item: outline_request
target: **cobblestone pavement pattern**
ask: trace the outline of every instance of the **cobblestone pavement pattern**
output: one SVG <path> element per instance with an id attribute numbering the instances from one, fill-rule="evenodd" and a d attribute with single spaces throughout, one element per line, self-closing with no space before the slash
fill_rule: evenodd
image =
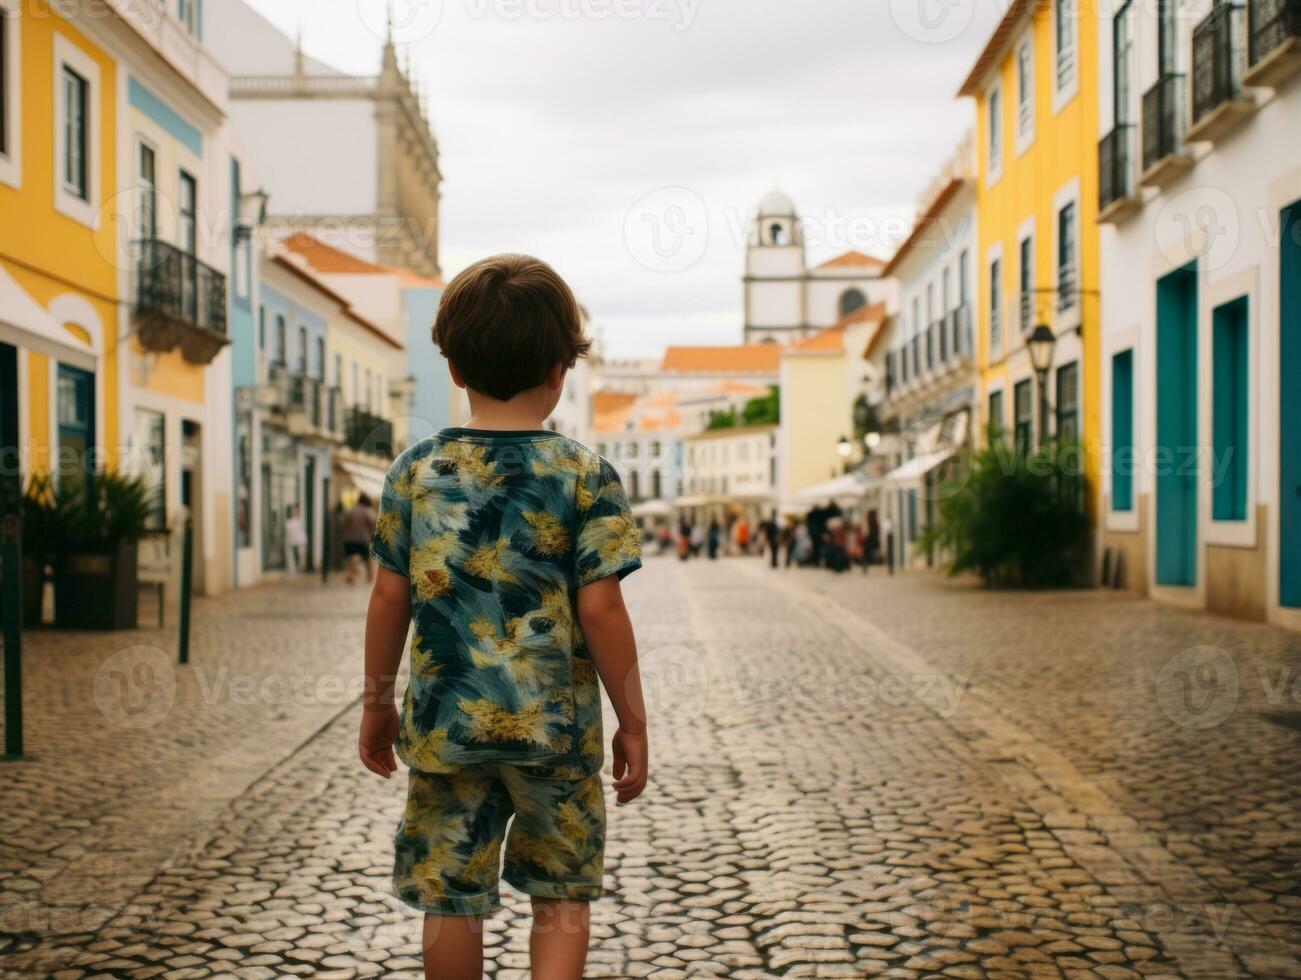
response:
<path id="1" fill-rule="evenodd" d="M 1301 832 L 1298 797 L 1301 638 L 1272 628 L 1238 624 L 1101 593 L 998 594 L 928 578 L 771 572 L 754 561 L 677 563 L 663 558 L 626 583 L 641 644 L 653 727 L 651 782 L 642 801 L 611 811 L 606 900 L 595 904 L 590 977 L 1301 977 Z M 388 895 L 392 839 L 404 787 L 367 775 L 354 758 L 361 590 L 272 587 L 200 604 L 193 665 L 174 672 L 140 645 L 168 648 L 156 631 L 111 638 L 32 633 L 26 656 L 32 761 L 6 764 L 0 849 L 0 974 L 18 977 L 419 977 L 418 918 Z M 489 973 L 502 979 L 527 977 L 527 901 L 507 889 L 504 910 L 488 923 Z"/>

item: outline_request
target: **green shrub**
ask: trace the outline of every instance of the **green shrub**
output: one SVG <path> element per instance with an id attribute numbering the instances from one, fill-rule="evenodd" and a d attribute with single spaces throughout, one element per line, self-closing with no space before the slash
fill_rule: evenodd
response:
<path id="1" fill-rule="evenodd" d="M 1034 452 L 1017 452 L 1000 441 L 983 450 L 967 454 L 939 490 L 936 520 L 922 533 L 921 546 L 946 556 L 948 573 L 975 572 L 989 585 L 1031 587 L 1071 585 L 1084 561 L 1089 523 L 1082 509 L 1085 488 L 1078 445 L 1057 446 L 1050 444 Z"/>

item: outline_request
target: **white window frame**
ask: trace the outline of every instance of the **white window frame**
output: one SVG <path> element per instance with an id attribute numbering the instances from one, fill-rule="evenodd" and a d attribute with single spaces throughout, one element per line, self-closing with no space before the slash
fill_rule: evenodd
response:
<path id="1" fill-rule="evenodd" d="M 54 153 L 54 206 L 56 211 L 94 231 L 99 227 L 101 156 L 101 83 L 98 63 L 56 30 L 53 41 Z M 83 200 L 65 186 L 61 171 L 65 154 L 66 120 L 63 87 L 65 68 L 71 69 L 84 79 L 87 87 L 86 106 L 88 118 L 86 159 L 87 181 L 87 198 Z"/>
<path id="2" fill-rule="evenodd" d="M 1038 298 L 1036 283 L 1036 224 L 1034 215 L 1024 221 L 1017 231 L 1016 242 L 1018 264 L 1016 284 L 1017 286 L 1016 335 L 1023 342 L 1034 327 L 1037 316 Z M 1022 288 L 1022 242 L 1030 240 L 1028 285 L 1032 311 L 1028 328 L 1021 323 L 1022 302 L 1024 294 Z M 1006 264 L 1004 264 L 1004 275 L 1006 275 Z"/>
<path id="3" fill-rule="evenodd" d="M 993 186 L 1001 178 L 1003 169 L 1003 158 L 1006 152 L 1003 139 L 1006 116 L 1006 106 L 1001 81 L 996 81 L 986 93 L 986 185 Z M 999 112 L 996 127 L 993 111 L 995 97 L 997 97 Z M 998 153 L 994 153 L 995 139 L 997 139 Z"/>
<path id="4" fill-rule="evenodd" d="M 1080 197 L 1080 180 L 1074 177 L 1053 196 L 1053 263 L 1052 268 L 1055 282 L 1060 264 L 1059 216 L 1068 205 L 1074 205 L 1074 232 L 1076 291 L 1073 304 L 1065 309 L 1058 309 L 1057 298 L 1054 294 L 1052 305 L 1054 327 L 1058 333 L 1077 328 L 1081 324 L 1082 266 L 1082 227 Z"/>
<path id="5" fill-rule="evenodd" d="M 994 327 L 992 306 L 987 303 L 986 310 L 990 317 L 987 339 L 987 361 L 991 365 L 1001 360 L 1007 346 L 1007 326 L 1008 322 L 1006 305 L 1007 293 L 1007 267 L 1004 258 L 1004 250 L 1002 241 L 997 241 L 990 248 L 986 256 L 984 271 L 985 283 L 990 284 L 993 265 L 997 262 L 1000 267 L 998 305 L 999 327 L 997 348 L 994 344 Z M 991 293 L 990 300 L 994 299 Z"/>
<path id="6" fill-rule="evenodd" d="M 1016 151 L 1018 158 L 1033 144 L 1035 137 L 1035 69 L 1033 39 L 1031 32 L 1016 47 L 1017 96 L 1017 136 Z M 1022 76 L 1021 69 L 1023 55 L 1028 66 L 1028 74 Z"/>
<path id="7" fill-rule="evenodd" d="M 1078 5 L 1079 0 L 1053 0 L 1053 109 L 1055 116 L 1078 94 L 1080 70 L 1080 47 Z M 1068 48 L 1061 48 L 1058 44 L 1059 25 L 1058 20 L 1064 6 L 1068 8 L 1070 44 Z M 1064 52 L 1069 52 L 1071 63 L 1064 79 L 1061 67 Z"/>
<path id="8" fill-rule="evenodd" d="M 20 37 L 23 22 L 21 18 L 22 0 L 0 0 L 0 17 L 6 18 L 4 64 L 7 75 L 4 81 L 5 104 L 3 108 L 8 140 L 8 151 L 0 154 L 0 182 L 16 189 L 22 189 L 22 103 L 21 94 L 22 74 Z"/>

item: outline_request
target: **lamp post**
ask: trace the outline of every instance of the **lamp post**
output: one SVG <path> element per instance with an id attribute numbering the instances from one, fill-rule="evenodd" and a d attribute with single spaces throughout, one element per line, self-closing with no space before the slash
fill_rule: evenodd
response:
<path id="1" fill-rule="evenodd" d="M 1042 447 L 1048 427 L 1047 377 L 1053 361 L 1056 338 L 1054 331 L 1047 324 L 1040 323 L 1035 327 L 1027 341 L 1027 346 L 1031 363 L 1036 376 L 1039 392 L 1039 431 L 1038 446 Z"/>
<path id="2" fill-rule="evenodd" d="M 240 195 L 238 220 L 234 229 L 234 238 L 237 243 L 246 243 L 251 239 L 255 229 L 265 222 L 269 195 L 265 190 L 260 189 Z"/>
<path id="3" fill-rule="evenodd" d="M 842 461 L 842 469 L 847 471 L 849 458 L 852 452 L 852 446 L 848 438 L 842 435 L 836 447 L 836 451 Z"/>

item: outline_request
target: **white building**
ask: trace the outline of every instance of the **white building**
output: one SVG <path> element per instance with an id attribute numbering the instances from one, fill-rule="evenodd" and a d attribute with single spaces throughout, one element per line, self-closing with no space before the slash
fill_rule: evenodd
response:
<path id="1" fill-rule="evenodd" d="M 970 441 L 974 420 L 979 417 L 979 377 L 973 341 L 977 249 L 975 167 L 972 142 L 967 138 L 919 203 L 919 218 L 910 235 L 888 263 L 884 274 L 898 278 L 901 298 L 899 313 L 893 320 L 885 361 L 885 388 L 880 420 L 900 437 L 891 441 L 891 469 L 883 480 L 881 502 L 897 533 L 897 560 L 903 565 L 924 563 L 928 556 L 912 553 L 912 543 L 933 518 L 937 502 L 935 489 L 943 479 L 944 464 Z M 1002 417 L 1000 394 L 992 402 L 995 416 Z"/>
<path id="2" fill-rule="evenodd" d="M 698 517 L 703 520 L 704 512 L 743 514 L 754 527 L 770 512 L 776 502 L 780 427 L 776 424 L 740 426 L 703 431 L 684 439 L 684 498 L 699 512 Z"/>
<path id="3" fill-rule="evenodd" d="M 845 316 L 871 303 L 886 302 L 893 309 L 895 296 L 894 284 L 882 277 L 885 262 L 853 250 L 811 269 L 807 265 L 803 225 L 792 200 L 776 189 L 762 198 L 748 232 L 744 277 L 744 343 L 774 342 L 785 346 L 838 323 Z"/>
<path id="4" fill-rule="evenodd" d="M 1301 248 L 1300 40 L 1295 5 L 1252 0 L 1241 6 L 1192 0 L 1184 5 L 1112 4 L 1110 17 L 1100 18 L 1100 203 L 1102 228 L 1102 480 L 1099 488 L 1105 575 L 1138 592 L 1175 603 L 1301 627 Z"/>
<path id="5" fill-rule="evenodd" d="M 220 16 L 209 18 L 209 44 L 230 73 L 230 113 L 232 124 L 248 151 L 251 165 L 269 191 L 272 221 L 284 227 L 311 231 L 329 244 L 381 265 L 402 266 L 427 277 L 439 277 L 439 208 L 441 179 L 437 143 L 427 120 L 423 97 L 408 71 L 401 70 L 391 38 L 384 46 L 378 75 L 348 76 L 305 56 L 300 48 L 241 0 L 221 4 Z"/>

